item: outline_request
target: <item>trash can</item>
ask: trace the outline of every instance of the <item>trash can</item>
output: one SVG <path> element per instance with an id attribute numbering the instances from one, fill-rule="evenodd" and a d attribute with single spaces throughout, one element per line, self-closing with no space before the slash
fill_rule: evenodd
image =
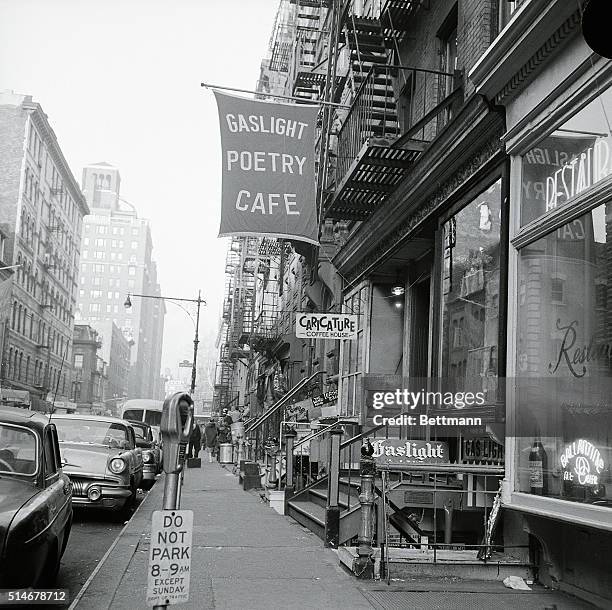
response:
<path id="1" fill-rule="evenodd" d="M 221 443 L 219 446 L 219 462 L 227 464 L 228 463 L 232 463 L 232 453 L 233 447 L 231 443 Z"/>

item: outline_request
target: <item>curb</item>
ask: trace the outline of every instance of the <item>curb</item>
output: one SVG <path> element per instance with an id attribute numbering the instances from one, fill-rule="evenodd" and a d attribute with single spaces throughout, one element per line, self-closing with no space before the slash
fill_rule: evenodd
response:
<path id="1" fill-rule="evenodd" d="M 68 610 L 75 610 L 78 604 L 86 593 L 88 589 L 118 544 L 122 539 L 128 540 L 124 536 L 129 527 L 133 525 L 132 521 L 138 514 L 152 496 L 158 495 L 149 491 L 147 495 L 139 505 L 129 520 L 120 531 L 98 564 L 85 582 L 68 608 Z M 162 474 L 153 488 L 154 491 L 157 488 L 162 489 L 163 495 L 163 486 L 162 482 L 166 476 Z M 136 550 L 137 544 L 130 555 L 130 560 Z M 112 597 L 108 601 L 112 603 Z"/>

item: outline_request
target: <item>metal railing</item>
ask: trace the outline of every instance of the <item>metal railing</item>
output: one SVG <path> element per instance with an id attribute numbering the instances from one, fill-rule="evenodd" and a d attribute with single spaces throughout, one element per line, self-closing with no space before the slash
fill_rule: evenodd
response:
<path id="1" fill-rule="evenodd" d="M 245 438 L 250 444 L 252 453 L 255 460 L 263 456 L 262 450 L 265 439 L 263 438 L 262 429 L 265 423 L 270 423 L 270 427 L 276 432 L 280 423 L 285 419 L 284 415 L 285 411 L 291 400 L 295 397 L 315 379 L 318 375 L 325 374 L 325 371 L 317 371 L 310 376 L 301 380 L 266 411 L 252 421 L 247 423 L 245 427 Z M 279 443 L 282 443 L 282 434 L 279 438 Z"/>
<path id="2" fill-rule="evenodd" d="M 389 146 L 405 132 L 410 130 L 439 106 L 444 100 L 455 92 L 456 75 L 439 71 L 421 69 L 398 65 L 387 65 L 373 64 L 359 87 L 349 111 L 338 135 L 335 181 L 338 185 L 346 174 L 367 140 L 374 137 L 389 141 Z M 429 118 L 411 138 L 420 142 L 431 142 L 450 116 L 450 108 Z M 401 83 L 406 83 L 400 91 L 396 90 L 396 79 L 401 74 Z"/>

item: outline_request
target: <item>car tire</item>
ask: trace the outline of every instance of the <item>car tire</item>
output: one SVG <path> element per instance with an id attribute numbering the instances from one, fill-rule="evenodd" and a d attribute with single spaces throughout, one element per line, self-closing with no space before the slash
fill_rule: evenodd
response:
<path id="1" fill-rule="evenodd" d="M 141 488 L 145 491 L 149 491 L 153 486 L 155 482 L 155 480 L 143 480 L 141 484 Z"/>

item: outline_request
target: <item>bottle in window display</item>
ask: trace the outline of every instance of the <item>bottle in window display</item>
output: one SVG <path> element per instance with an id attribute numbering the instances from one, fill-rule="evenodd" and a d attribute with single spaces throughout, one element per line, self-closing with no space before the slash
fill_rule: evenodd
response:
<path id="1" fill-rule="evenodd" d="M 537 434 L 532 445 L 529 456 L 529 480 L 531 493 L 537 495 L 545 495 L 547 491 L 545 483 L 545 474 L 547 470 L 547 455 L 543 445 L 539 434 Z"/>

